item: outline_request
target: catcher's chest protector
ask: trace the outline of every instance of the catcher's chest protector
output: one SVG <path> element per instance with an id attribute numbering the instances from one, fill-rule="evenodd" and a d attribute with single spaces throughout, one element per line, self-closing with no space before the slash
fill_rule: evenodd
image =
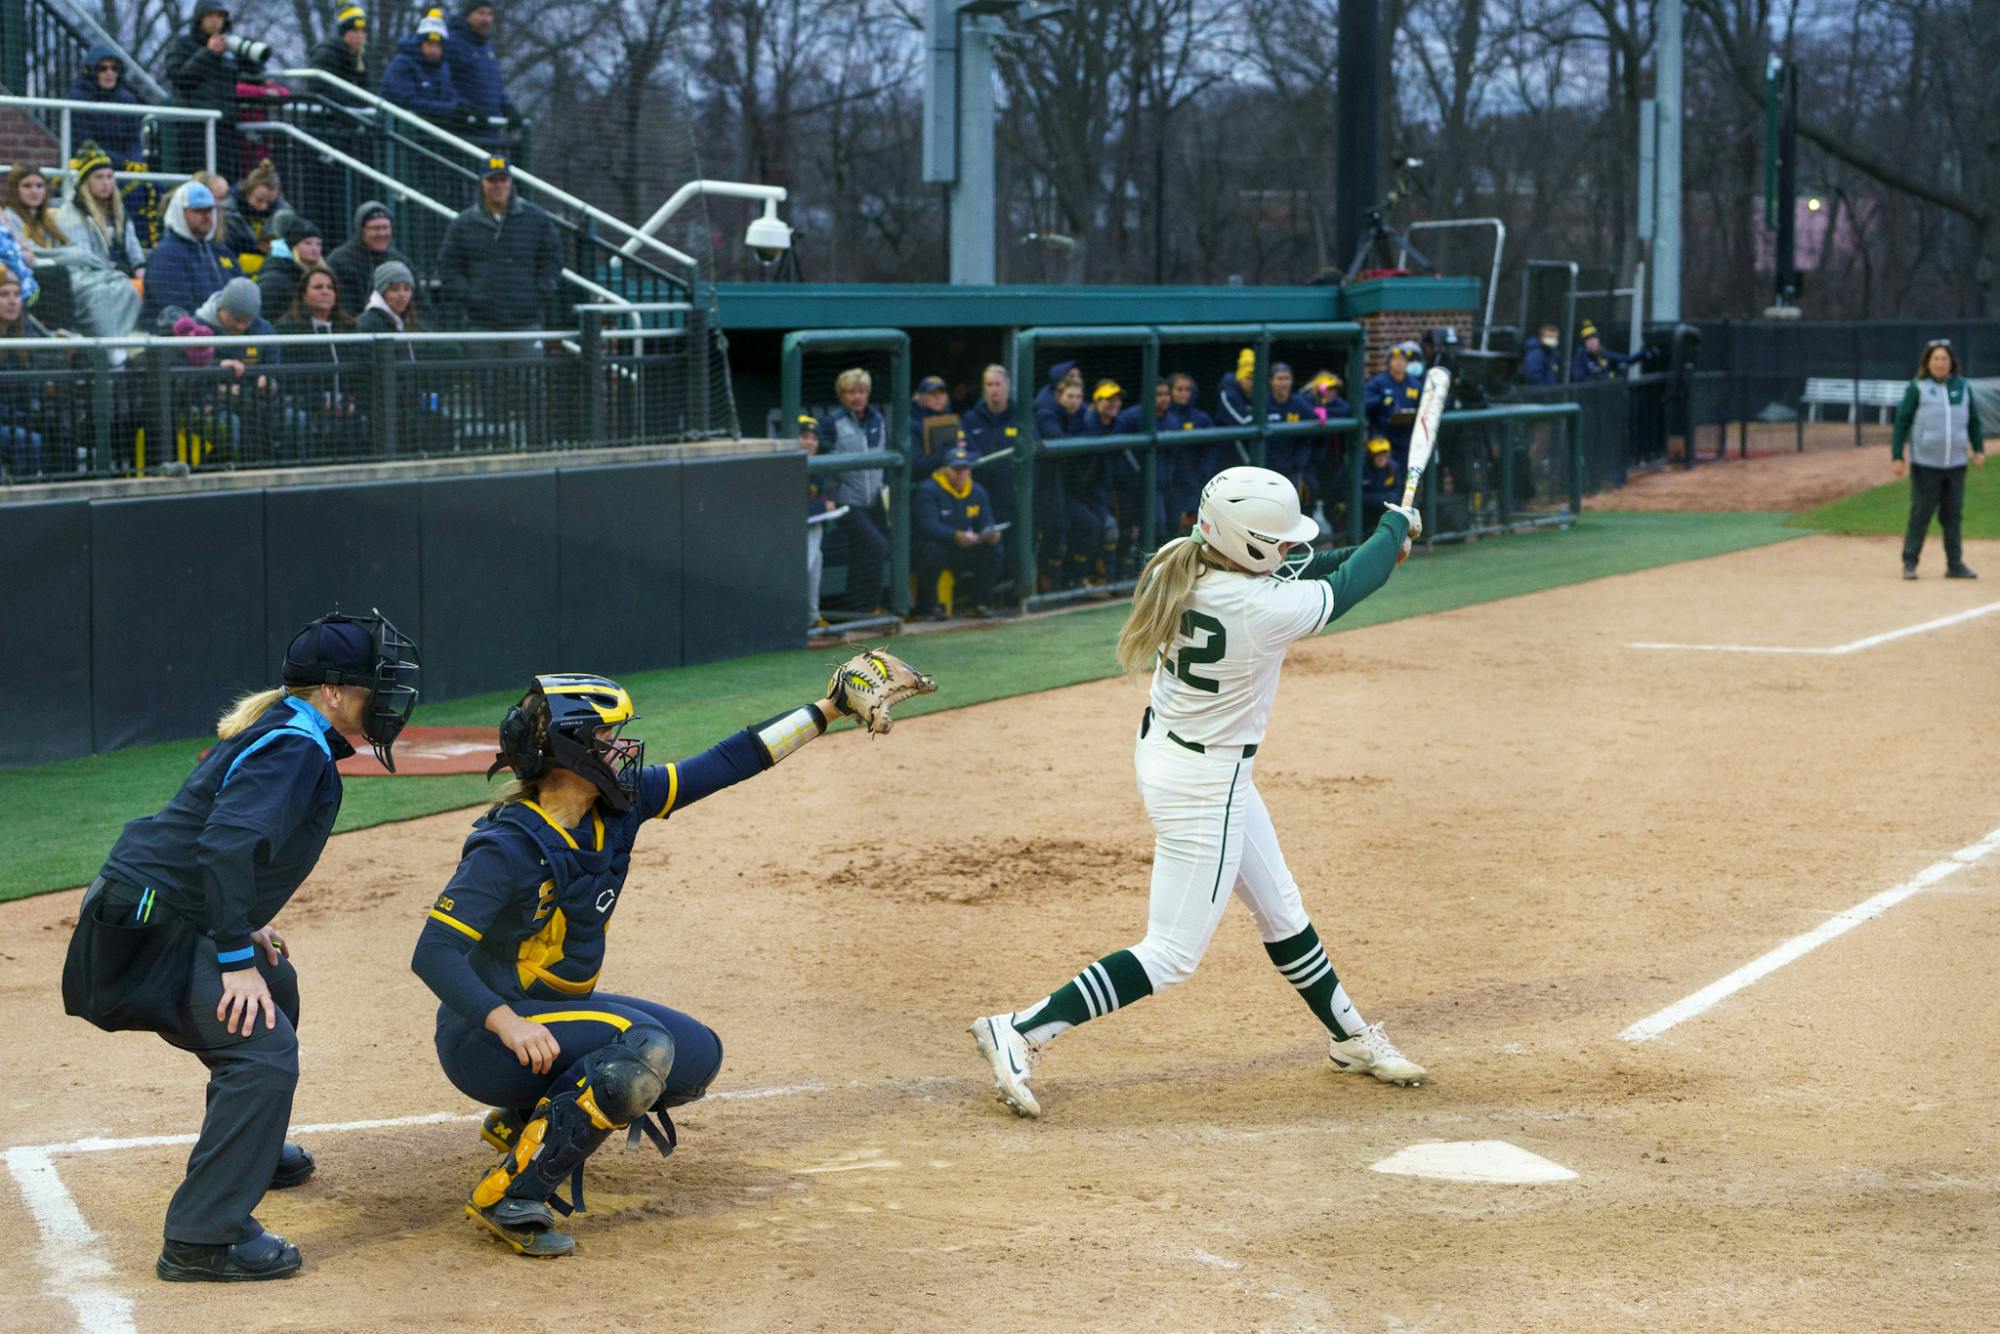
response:
<path id="1" fill-rule="evenodd" d="M 570 845 L 565 833 L 527 803 L 512 803 L 492 818 L 523 831 L 537 848 L 546 877 L 534 913 L 535 933 L 518 944 L 517 972 L 527 995 L 557 998 L 589 991 L 603 965 L 606 931 L 627 877 L 637 820 L 623 817 L 602 821 L 603 848 Z M 594 844 L 598 824 L 586 826 Z"/>

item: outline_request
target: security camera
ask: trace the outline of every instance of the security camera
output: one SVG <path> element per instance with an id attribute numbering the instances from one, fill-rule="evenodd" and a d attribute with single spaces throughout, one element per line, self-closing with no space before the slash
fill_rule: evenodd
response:
<path id="1" fill-rule="evenodd" d="M 764 213 L 749 224 L 745 234 L 745 243 L 753 251 L 760 263 L 768 267 L 779 262 L 792 247 L 793 228 L 777 217 L 774 202 L 767 202 Z"/>

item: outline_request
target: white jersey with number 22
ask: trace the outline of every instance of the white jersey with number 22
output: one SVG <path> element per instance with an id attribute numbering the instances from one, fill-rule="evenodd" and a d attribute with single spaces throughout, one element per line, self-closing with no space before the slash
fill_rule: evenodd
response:
<path id="1" fill-rule="evenodd" d="M 1210 569 L 1198 579 L 1151 680 L 1150 701 L 1156 725 L 1162 725 L 1184 742 L 1205 746 L 1241 746 L 1261 743 L 1275 697 L 1284 655 L 1293 642 L 1322 630 L 1336 612 L 1332 587 L 1324 579 L 1296 580 Z"/>

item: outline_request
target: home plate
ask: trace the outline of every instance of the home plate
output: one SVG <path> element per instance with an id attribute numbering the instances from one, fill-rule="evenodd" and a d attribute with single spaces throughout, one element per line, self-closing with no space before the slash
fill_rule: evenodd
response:
<path id="1" fill-rule="evenodd" d="M 1508 1184 L 1546 1183 L 1576 1179 L 1577 1173 L 1547 1159 L 1503 1141 L 1474 1141 L 1466 1142 L 1424 1142 L 1407 1147 L 1370 1166 L 1372 1171 L 1450 1181 Z"/>

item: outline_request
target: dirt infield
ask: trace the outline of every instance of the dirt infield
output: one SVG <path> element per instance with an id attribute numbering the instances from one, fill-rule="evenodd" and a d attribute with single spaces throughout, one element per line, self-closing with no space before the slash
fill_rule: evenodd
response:
<path id="1" fill-rule="evenodd" d="M 1800 453 L 1755 454 L 1747 460 L 1733 456 L 1722 461 L 1704 460 L 1691 470 L 1677 465 L 1633 475 L 1625 488 L 1590 498 L 1588 508 L 1603 510 L 1784 512 L 1805 510 L 1892 480 L 1885 435 L 1881 448 L 1852 446 L 1850 426 L 1837 427 L 1847 433 L 1834 447 L 1816 448 Z M 1825 433 L 1831 424 L 1820 423 L 1810 428 Z"/>
<path id="2" fill-rule="evenodd" d="M 597 1330 L 934 1328 L 1611 1329 L 1981 1328 L 2000 1305 L 1994 959 L 2000 857 L 1976 863 L 1648 1043 L 1620 1041 L 1625 1027 L 1980 839 L 2000 824 L 1989 692 L 2000 614 L 1834 655 L 1634 650 L 1632 641 L 1826 649 L 1984 606 L 2000 593 L 1978 584 L 1899 581 L 1892 541 L 1819 537 L 1326 638 L 1296 649 L 1257 775 L 1321 933 L 1356 1001 L 1434 1073 L 1412 1091 L 1330 1073 L 1316 1027 L 1233 906 L 1201 971 L 1185 988 L 1059 1040 L 1040 1070 L 1044 1122 L 1020 1123 L 997 1107 L 962 1026 L 975 1013 L 1024 1002 L 1142 932 L 1148 836 L 1129 768 L 1138 685 L 1111 681 L 909 721 L 884 741 L 843 734 L 641 841 L 604 984 L 676 1003 L 713 1023 L 728 1048 L 718 1099 L 686 1109 L 674 1159 L 607 1148 L 595 1165 L 576 1258 L 537 1266 L 511 1256 L 461 1218 L 458 1203 L 489 1156 L 465 1122 L 308 1135 L 321 1175 L 259 1211 L 305 1249 L 307 1271 L 283 1286 L 189 1292 L 151 1279 L 160 1212 L 186 1149 L 172 1145 L 39 1157 L 17 1146 L 188 1131 L 200 1109 L 200 1069 L 145 1038 L 102 1035 L 60 1015 L 54 985 L 75 893 L 4 905 L 0 1024 L 31 1039 L 0 1138 L 38 1216 L 0 1258 L 10 1320 L 23 1328 L 474 1330 L 539 1323 Z M 340 837 L 283 921 L 305 984 L 300 1124 L 470 1113 L 430 1055 L 431 1002 L 406 965 L 422 912 L 454 863 L 467 818 L 456 814 Z M 1576 1181 L 1528 1187 L 1454 1184 L 1372 1174 L 1369 1165 L 1414 1142 L 1503 1139 L 1575 1170 Z M 860 792 L 880 835 L 816 841 Z M 1971 562 L 2000 570 L 2000 544 L 1972 545 Z"/>

